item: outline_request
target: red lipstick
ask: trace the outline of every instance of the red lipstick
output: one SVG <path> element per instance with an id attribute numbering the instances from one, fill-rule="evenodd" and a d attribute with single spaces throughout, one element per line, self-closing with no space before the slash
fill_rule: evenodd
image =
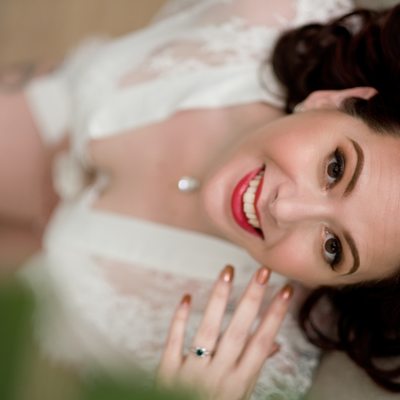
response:
<path id="1" fill-rule="evenodd" d="M 249 232 L 259 237 L 263 237 L 262 231 L 253 227 L 254 226 L 250 225 L 244 212 L 243 207 L 244 200 L 243 199 L 245 193 L 252 179 L 256 177 L 264 168 L 264 166 L 252 171 L 243 177 L 237 184 L 234 189 L 232 193 L 231 202 L 231 207 L 234 218 L 238 225 L 248 232 Z M 255 196 L 255 205 L 257 217 L 259 218 L 259 214 L 256 205 L 261 192 L 263 181 L 261 181 L 257 189 Z"/>

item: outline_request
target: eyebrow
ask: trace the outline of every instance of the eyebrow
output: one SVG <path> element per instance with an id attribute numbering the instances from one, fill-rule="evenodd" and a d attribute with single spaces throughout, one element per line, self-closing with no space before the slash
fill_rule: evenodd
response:
<path id="1" fill-rule="evenodd" d="M 344 192 L 344 196 L 351 194 L 354 189 L 361 174 L 364 164 L 364 154 L 360 146 L 355 140 L 349 139 L 352 144 L 356 154 L 356 165 L 352 176 Z M 350 249 L 354 261 L 351 270 L 344 275 L 350 275 L 357 271 L 360 265 L 360 259 L 358 250 L 354 240 L 348 231 L 344 231 L 344 237 Z"/>
<path id="2" fill-rule="evenodd" d="M 358 251 L 354 241 L 351 235 L 346 231 L 344 233 L 344 237 L 351 251 L 354 260 L 353 265 L 349 272 L 343 275 L 350 275 L 354 273 L 359 269 L 360 263 L 360 259 Z"/>
<path id="3" fill-rule="evenodd" d="M 344 192 L 344 196 L 348 196 L 353 190 L 356 185 L 357 182 L 362 171 L 364 163 L 364 154 L 359 144 L 355 141 L 351 139 L 349 139 L 351 142 L 353 146 L 357 156 L 356 159 L 356 164 L 353 175 L 352 176 Z"/>

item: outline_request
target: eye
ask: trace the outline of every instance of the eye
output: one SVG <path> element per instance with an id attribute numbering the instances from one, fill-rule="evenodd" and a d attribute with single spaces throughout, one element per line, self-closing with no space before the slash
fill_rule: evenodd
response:
<path id="1" fill-rule="evenodd" d="M 323 244 L 323 254 L 324 258 L 329 265 L 334 269 L 342 260 L 342 246 L 340 241 L 338 237 L 327 230 L 325 230 L 325 240 Z"/>
<path id="2" fill-rule="evenodd" d="M 344 154 L 340 149 L 336 149 L 334 153 L 330 157 L 327 163 L 326 172 L 328 184 L 327 182 L 327 188 L 331 188 L 337 184 L 343 176 L 345 169 L 345 158 Z"/>

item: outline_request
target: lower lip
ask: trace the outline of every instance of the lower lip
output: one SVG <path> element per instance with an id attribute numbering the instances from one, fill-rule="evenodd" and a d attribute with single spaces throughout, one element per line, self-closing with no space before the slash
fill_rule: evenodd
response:
<path id="1" fill-rule="evenodd" d="M 234 189 L 232 194 L 231 201 L 231 205 L 233 216 L 238 225 L 242 228 L 248 232 L 253 234 L 259 237 L 263 237 L 261 230 L 257 230 L 251 225 L 249 223 L 245 214 L 243 210 L 243 197 L 248 187 L 250 182 L 263 168 L 259 168 L 249 173 L 240 180 Z M 257 200 L 262 188 L 263 180 L 259 185 L 256 192 L 255 197 L 255 205 L 257 204 Z M 258 217 L 257 208 L 256 213 Z"/>

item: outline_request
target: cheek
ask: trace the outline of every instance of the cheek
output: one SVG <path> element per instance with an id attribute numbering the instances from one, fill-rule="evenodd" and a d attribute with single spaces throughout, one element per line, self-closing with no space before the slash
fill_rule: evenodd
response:
<path id="1" fill-rule="evenodd" d="M 262 150 L 269 160 L 273 162 L 288 173 L 290 173 L 293 169 L 297 171 L 299 167 L 305 168 L 310 165 L 310 160 L 313 160 L 321 151 L 321 146 L 317 139 L 313 135 L 300 132 L 291 132 L 275 133 L 268 135 L 260 139 L 256 145 L 258 149 L 262 149 Z"/>
<path id="2" fill-rule="evenodd" d="M 259 260 L 263 264 L 269 267 L 272 271 L 303 283 L 308 286 L 312 286 L 320 284 L 326 277 L 323 270 L 324 267 L 322 262 L 319 262 L 319 255 L 315 246 L 310 239 L 305 239 L 304 235 L 299 232 L 286 237 L 282 239 L 277 243 L 270 247 L 262 249 L 253 253 L 253 256 Z"/>
<path id="3" fill-rule="evenodd" d="M 315 131 L 312 126 L 305 126 L 297 122 L 285 120 L 285 123 L 267 125 L 263 131 L 260 131 L 258 137 L 264 142 L 268 142 L 268 145 L 275 148 L 281 148 L 296 147 L 300 144 L 308 143 L 308 142 L 312 143 L 320 134 L 316 135 Z"/>

